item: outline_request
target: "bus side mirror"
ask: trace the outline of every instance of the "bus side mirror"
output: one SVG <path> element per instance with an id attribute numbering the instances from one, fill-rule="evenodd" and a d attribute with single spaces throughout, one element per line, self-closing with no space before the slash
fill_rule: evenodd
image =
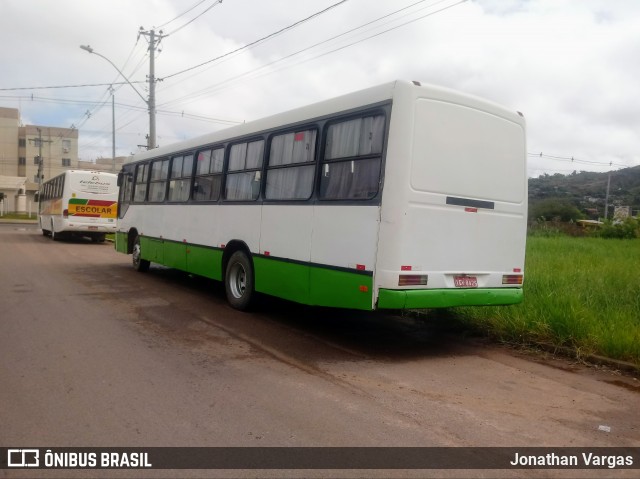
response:
<path id="1" fill-rule="evenodd" d="M 39 202 L 40 194 L 40 192 L 36 192 L 34 195 L 34 202 L 37 203 Z"/>

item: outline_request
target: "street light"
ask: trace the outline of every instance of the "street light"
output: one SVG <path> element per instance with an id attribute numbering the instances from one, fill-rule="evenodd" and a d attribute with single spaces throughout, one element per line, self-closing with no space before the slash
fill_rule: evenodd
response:
<path id="1" fill-rule="evenodd" d="M 88 45 L 80 45 L 81 49 L 98 56 L 104 59 L 114 67 L 122 77 L 134 90 L 145 103 L 147 105 L 149 113 L 149 133 L 147 147 L 149 149 L 155 148 L 156 142 L 156 130 L 155 107 L 155 93 L 154 95 L 155 86 L 152 82 L 150 86 L 150 94 L 148 100 L 142 95 L 122 72 L 111 60 L 96 51 Z M 151 83 L 154 79 L 150 79 Z"/>

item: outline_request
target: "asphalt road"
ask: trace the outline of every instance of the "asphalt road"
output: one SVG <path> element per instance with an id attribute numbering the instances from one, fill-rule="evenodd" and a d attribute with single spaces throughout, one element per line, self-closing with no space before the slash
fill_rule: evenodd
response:
<path id="1" fill-rule="evenodd" d="M 129 257 L 115 252 L 110 243 L 98 244 L 80 240 L 53 242 L 32 225 L 0 224 L 0 447 L 217 446 L 640 446 L 640 384 L 636 379 L 558 359 L 545 359 L 499 346 L 469 341 L 447 330 L 445 316 L 426 322 L 385 315 L 303 307 L 282 301 L 264 300 L 255 313 L 240 313 L 228 307 L 220 284 L 153 265 L 148 274 L 134 272 Z"/>

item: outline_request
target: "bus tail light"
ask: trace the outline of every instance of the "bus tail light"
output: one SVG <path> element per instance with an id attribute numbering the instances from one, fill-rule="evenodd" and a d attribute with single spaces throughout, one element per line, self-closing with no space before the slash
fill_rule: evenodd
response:
<path id="1" fill-rule="evenodd" d="M 63 212 L 63 216 L 64 218 L 68 218 L 68 209 L 64 209 Z"/>
<path id="2" fill-rule="evenodd" d="M 523 275 L 519 274 L 515 275 L 503 275 L 502 280 L 502 284 L 505 285 L 522 285 L 523 283 Z"/>
<path id="3" fill-rule="evenodd" d="M 398 286 L 410 286 L 427 285 L 428 281 L 428 275 L 406 274 L 400 274 L 399 277 Z"/>

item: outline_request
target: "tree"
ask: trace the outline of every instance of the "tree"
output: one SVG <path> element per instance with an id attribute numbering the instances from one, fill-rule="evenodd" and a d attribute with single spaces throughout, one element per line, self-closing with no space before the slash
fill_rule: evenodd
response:
<path id="1" fill-rule="evenodd" d="M 573 221 L 583 218 L 583 215 L 577 207 L 573 203 L 568 200 L 559 198 L 547 198 L 530 204 L 529 213 L 529 220 L 536 220 L 542 218 L 546 220 L 553 220 L 555 219 L 566 222 Z"/>

